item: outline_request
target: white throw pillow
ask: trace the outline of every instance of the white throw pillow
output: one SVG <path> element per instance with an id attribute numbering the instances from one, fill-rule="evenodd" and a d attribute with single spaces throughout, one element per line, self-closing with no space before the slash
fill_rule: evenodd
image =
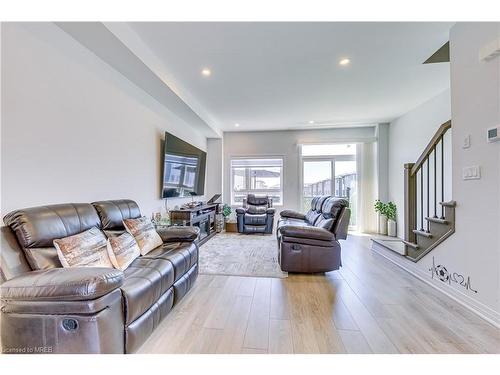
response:
<path id="1" fill-rule="evenodd" d="M 162 245 L 163 243 L 162 239 L 156 231 L 150 219 L 146 217 L 142 217 L 135 219 L 127 219 L 123 220 L 124 226 L 128 233 L 132 235 L 136 241 L 140 249 L 141 255 L 145 255 L 152 250 Z"/>
<path id="2" fill-rule="evenodd" d="M 132 235 L 126 232 L 118 236 L 108 238 L 107 248 L 108 254 L 111 262 L 115 268 L 124 271 L 136 258 L 140 256 L 140 249 L 136 241 Z"/>
<path id="3" fill-rule="evenodd" d="M 108 255 L 107 248 L 107 238 L 96 226 L 81 233 L 52 241 L 55 247 L 60 261 L 63 267 L 105 267 L 114 268 Z"/>

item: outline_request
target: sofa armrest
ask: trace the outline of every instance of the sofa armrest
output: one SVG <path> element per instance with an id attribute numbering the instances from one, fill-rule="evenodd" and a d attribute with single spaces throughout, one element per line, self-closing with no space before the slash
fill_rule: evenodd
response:
<path id="1" fill-rule="evenodd" d="M 266 214 L 273 215 L 275 214 L 275 208 L 274 208 L 270 207 L 272 208 L 267 208 L 266 213 Z"/>
<path id="2" fill-rule="evenodd" d="M 247 210 L 246 208 L 238 207 L 239 208 L 235 208 L 237 209 L 235 210 L 237 214 L 244 214 L 248 211 Z"/>
<path id="3" fill-rule="evenodd" d="M 280 232 L 282 236 L 291 237 L 310 239 L 326 241 L 331 241 L 335 240 L 335 235 L 329 231 L 325 229 L 316 227 L 306 226 L 300 226 L 286 225 L 280 228 Z"/>
<path id="4" fill-rule="evenodd" d="M 306 216 L 304 214 L 291 210 L 283 210 L 285 211 L 281 211 L 280 214 L 281 217 L 298 219 L 303 220 L 305 220 Z"/>
<path id="5" fill-rule="evenodd" d="M 191 242 L 195 241 L 198 237 L 200 232 L 199 228 L 191 226 L 173 226 L 171 227 L 157 230 L 157 231 L 161 238 L 164 243 L 173 242 Z"/>
<path id="6" fill-rule="evenodd" d="M 23 274 L 7 281 L 0 286 L 0 296 L 2 301 L 78 301 L 95 299 L 107 294 L 123 285 L 124 276 L 122 271 L 111 268 L 91 267 L 76 267 L 74 268 L 55 268 L 46 270 L 34 271 Z"/>

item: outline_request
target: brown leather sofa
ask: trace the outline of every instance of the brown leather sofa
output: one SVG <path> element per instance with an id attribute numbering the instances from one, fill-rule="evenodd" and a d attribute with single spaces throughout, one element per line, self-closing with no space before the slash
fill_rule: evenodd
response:
<path id="1" fill-rule="evenodd" d="M 341 265 L 341 248 L 338 239 L 346 239 L 350 216 L 350 210 L 346 199 L 329 196 L 313 197 L 311 204 L 311 209 L 305 214 L 294 211 L 287 210 L 280 212 L 280 218 L 277 225 L 277 232 L 279 251 L 279 261 L 282 271 L 308 273 L 326 272 L 339 269 Z"/>
<path id="2" fill-rule="evenodd" d="M 0 270 L 1 324 L 2 352 L 7 353 L 128 353 L 136 351 L 173 307 L 191 288 L 198 274 L 198 248 L 194 241 L 200 232 L 195 228 L 169 228 L 159 232 L 164 244 L 149 253 L 136 259 L 124 272 L 111 268 L 62 268 L 53 245 L 53 240 L 79 233 L 93 227 L 101 228 L 108 237 L 124 232 L 123 219 L 140 217 L 141 213 L 136 203 L 130 199 L 89 203 L 63 204 L 22 209 L 10 213 L 3 218 L 7 227 L 2 227 L 2 246 Z"/>

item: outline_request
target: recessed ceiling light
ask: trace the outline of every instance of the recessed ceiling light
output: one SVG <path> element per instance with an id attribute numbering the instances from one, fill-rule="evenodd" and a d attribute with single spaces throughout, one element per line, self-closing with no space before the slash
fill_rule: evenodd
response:
<path id="1" fill-rule="evenodd" d="M 308 121 L 309 124 L 313 124 L 316 123 L 312 120 Z"/>
<path id="2" fill-rule="evenodd" d="M 339 66 L 340 65 L 344 66 L 349 64 L 350 63 L 350 59 L 346 58 L 343 59 L 342 58 L 339 62 Z"/>
<path id="3" fill-rule="evenodd" d="M 201 72 L 201 73 L 203 76 L 207 76 L 207 77 L 211 75 L 211 70 L 207 68 L 204 68 Z"/>
<path id="4" fill-rule="evenodd" d="M 239 123 L 235 123 L 234 125 L 235 127 L 239 127 L 241 125 Z"/>

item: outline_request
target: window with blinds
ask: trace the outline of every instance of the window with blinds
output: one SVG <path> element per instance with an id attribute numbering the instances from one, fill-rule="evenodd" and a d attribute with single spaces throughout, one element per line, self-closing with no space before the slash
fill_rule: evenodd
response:
<path id="1" fill-rule="evenodd" d="M 231 203 L 234 205 L 241 205 L 247 194 L 266 195 L 273 199 L 273 205 L 283 205 L 283 158 L 254 158 L 231 158 Z"/>

